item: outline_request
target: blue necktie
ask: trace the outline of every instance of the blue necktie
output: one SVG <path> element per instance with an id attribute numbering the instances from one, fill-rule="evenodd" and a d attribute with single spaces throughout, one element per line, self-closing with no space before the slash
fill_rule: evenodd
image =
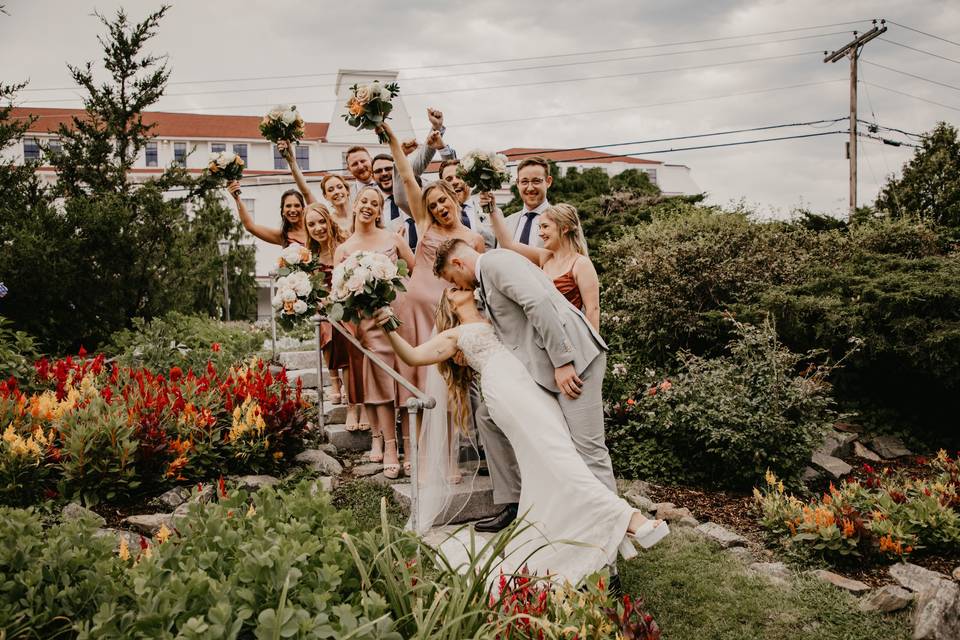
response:
<path id="1" fill-rule="evenodd" d="M 533 211 L 529 211 L 524 214 L 525 218 L 524 223 L 519 240 L 521 244 L 530 245 L 530 234 L 533 220 L 537 214 Z"/>
<path id="2" fill-rule="evenodd" d="M 415 251 L 418 243 L 418 238 L 416 226 L 414 219 L 412 217 L 408 217 L 405 221 L 407 225 L 407 235 L 408 243 L 412 251 Z"/>
<path id="3" fill-rule="evenodd" d="M 469 217 L 467 213 L 467 209 L 466 205 L 463 205 L 461 211 L 461 221 L 463 225 L 469 229 L 471 226 Z"/>
<path id="4" fill-rule="evenodd" d="M 391 209 L 390 219 L 392 220 L 396 219 L 400 217 L 400 210 L 393 196 L 390 196 L 390 211 Z"/>

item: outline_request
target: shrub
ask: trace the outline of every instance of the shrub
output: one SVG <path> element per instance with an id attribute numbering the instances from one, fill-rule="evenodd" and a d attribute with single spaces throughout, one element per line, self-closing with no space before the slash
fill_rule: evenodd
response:
<path id="1" fill-rule="evenodd" d="M 885 469 L 878 473 L 868 465 L 864 465 L 865 477 L 864 481 L 848 480 L 839 489 L 831 485 L 829 493 L 805 503 L 786 492 L 773 473 L 767 473 L 765 488 L 753 490 L 761 523 L 784 544 L 834 560 L 849 556 L 871 555 L 898 561 L 919 550 L 952 551 L 960 545 L 960 463 L 941 450 L 919 476 L 901 471 L 895 472 Z"/>
<path id="2" fill-rule="evenodd" d="M 0 379 L 14 377 L 23 380 L 28 379 L 32 373 L 32 364 L 40 357 L 34 338 L 24 331 L 14 331 L 11 322 L 0 315 Z"/>
<path id="3" fill-rule="evenodd" d="M 125 329 L 113 334 L 104 352 L 117 355 L 121 363 L 127 366 L 139 366 L 158 372 L 165 372 L 177 366 L 185 372 L 191 369 L 197 372 L 204 371 L 209 360 L 220 370 L 246 359 L 261 349 L 266 333 L 243 323 L 226 323 L 210 318 L 171 312 L 148 321 L 139 318 L 133 319 L 133 329 Z"/>
<path id="4" fill-rule="evenodd" d="M 781 345 L 771 322 L 758 327 L 732 322 L 737 337 L 728 344 L 728 354 L 709 359 L 683 352 L 679 357 L 679 368 L 673 376 L 620 398 L 609 408 L 612 415 L 606 436 L 615 468 L 626 476 L 701 483 L 737 488 L 752 487 L 769 468 L 790 481 L 797 479 L 834 419 L 833 403 L 825 378 L 829 368 L 810 365 L 811 354 L 795 354 Z"/>

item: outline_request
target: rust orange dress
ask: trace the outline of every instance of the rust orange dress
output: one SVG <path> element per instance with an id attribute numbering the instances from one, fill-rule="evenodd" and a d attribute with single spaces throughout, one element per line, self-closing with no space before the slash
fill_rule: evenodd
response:
<path id="1" fill-rule="evenodd" d="M 582 310 L 583 306 L 582 296 L 573 274 L 573 265 L 570 270 L 553 280 L 555 286 L 566 299 L 575 307 Z"/>

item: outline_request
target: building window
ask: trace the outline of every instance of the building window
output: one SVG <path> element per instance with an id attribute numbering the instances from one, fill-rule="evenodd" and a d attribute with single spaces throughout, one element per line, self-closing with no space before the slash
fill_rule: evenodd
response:
<path id="1" fill-rule="evenodd" d="M 274 162 L 274 170 L 283 170 L 287 168 L 286 162 L 276 145 L 273 146 Z"/>
<path id="2" fill-rule="evenodd" d="M 38 139 L 31 137 L 23 138 L 24 158 L 25 162 L 39 161 L 40 159 L 41 151 Z"/>
<path id="3" fill-rule="evenodd" d="M 154 141 L 151 142 L 147 142 L 145 148 L 145 165 L 148 167 L 158 167 L 158 143 Z"/>
<path id="4" fill-rule="evenodd" d="M 240 144 L 234 144 L 232 148 L 234 153 L 242 159 L 244 165 L 248 165 L 248 152 L 247 154 L 248 145 L 244 143 Z"/>
<path id="5" fill-rule="evenodd" d="M 175 163 L 181 166 L 186 166 L 187 146 L 187 142 L 174 142 L 174 163 Z"/>
<path id="6" fill-rule="evenodd" d="M 657 184 L 657 169 L 645 169 L 650 182 L 655 185 Z"/>
<path id="7" fill-rule="evenodd" d="M 226 143 L 211 143 L 211 153 L 220 153 L 226 151 Z"/>
<path id="8" fill-rule="evenodd" d="M 309 147 L 305 145 L 301 144 L 296 146 L 296 158 L 298 166 L 302 170 L 310 170 L 310 164 Z"/>
<path id="9" fill-rule="evenodd" d="M 48 151 L 53 154 L 58 154 L 62 153 L 62 144 L 60 140 L 56 139 L 49 139 L 47 146 Z"/>

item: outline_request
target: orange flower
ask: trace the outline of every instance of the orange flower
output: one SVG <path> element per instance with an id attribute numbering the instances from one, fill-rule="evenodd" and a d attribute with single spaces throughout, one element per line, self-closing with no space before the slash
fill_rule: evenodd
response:
<path id="1" fill-rule="evenodd" d="M 626 404 L 631 406 L 636 404 L 636 402 L 633 398 L 629 398 L 626 400 Z"/>
<path id="2" fill-rule="evenodd" d="M 854 524 L 847 518 L 842 519 L 842 534 L 844 538 L 849 538 L 853 536 L 855 531 Z"/>
<path id="3" fill-rule="evenodd" d="M 347 108 L 351 115 L 355 116 L 359 116 L 363 114 L 365 110 L 364 105 L 359 101 L 355 97 L 351 97 L 347 104 Z"/>

